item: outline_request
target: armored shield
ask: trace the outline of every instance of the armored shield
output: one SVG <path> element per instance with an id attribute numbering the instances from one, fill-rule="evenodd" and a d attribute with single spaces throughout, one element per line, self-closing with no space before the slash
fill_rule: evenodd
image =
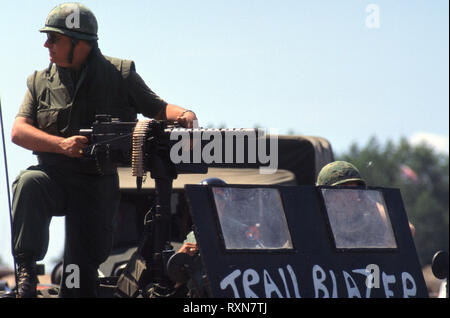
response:
<path id="1" fill-rule="evenodd" d="M 362 298 L 427 297 L 427 291 L 399 190 L 386 188 L 355 188 L 299 186 L 277 186 L 239 185 L 217 186 L 186 185 L 186 192 L 207 280 L 207 287 L 211 297 L 239 298 L 270 297 L 289 298 L 357 297 Z"/>

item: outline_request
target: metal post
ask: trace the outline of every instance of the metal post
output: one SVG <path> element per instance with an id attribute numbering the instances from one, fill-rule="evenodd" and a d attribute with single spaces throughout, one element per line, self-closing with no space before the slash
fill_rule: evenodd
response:
<path id="1" fill-rule="evenodd" d="M 16 264 L 14 252 L 13 233 L 12 216 L 11 201 L 9 185 L 8 169 L 7 162 L 6 148 L 5 141 L 4 128 L 2 112 L 1 101 L 0 99 L 0 120 L 2 136 L 3 151 L 4 157 L 4 162 L 6 181 L 7 192 L 8 200 L 9 216 L 10 220 L 11 240 L 11 244 L 14 268 L 15 280 L 15 288 L 17 288 L 17 284 L 18 280 L 17 275 Z"/>

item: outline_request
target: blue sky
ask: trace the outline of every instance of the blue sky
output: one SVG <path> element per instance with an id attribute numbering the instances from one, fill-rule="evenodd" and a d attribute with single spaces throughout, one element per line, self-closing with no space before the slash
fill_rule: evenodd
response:
<path id="1" fill-rule="evenodd" d="M 441 143 L 444 151 L 448 153 L 449 120 L 449 85 L 448 0 L 422 1 L 366 1 L 258 0 L 115 1 L 83 1 L 95 13 L 99 22 L 99 46 L 104 54 L 134 60 L 138 71 L 152 89 L 167 101 L 196 111 L 202 125 L 225 125 L 229 127 L 260 127 L 277 129 L 281 135 L 291 130 L 298 134 L 322 136 L 328 139 L 337 153 L 345 152 L 353 141 L 363 146 L 374 134 L 382 142 L 406 137 L 416 141 L 421 136 Z M 20 170 L 36 162 L 31 153 L 10 143 L 9 136 L 13 120 L 25 93 L 27 75 L 48 65 L 48 52 L 43 46 L 45 36 L 37 31 L 44 23 L 48 13 L 60 1 L 12 1 L 0 0 L 0 28 L 2 35 L 0 85 L 0 95 L 6 134 L 10 184 Z M 3 167 L 0 173 L 0 255 L 5 262 L 10 262 L 9 225 Z M 379 9 L 379 28 L 367 28 L 366 19 L 374 12 L 365 12 L 371 2 Z M 63 239 L 54 234 L 46 261 L 60 253 Z M 60 229 L 62 222 L 61 218 L 55 220 L 54 229 Z"/>

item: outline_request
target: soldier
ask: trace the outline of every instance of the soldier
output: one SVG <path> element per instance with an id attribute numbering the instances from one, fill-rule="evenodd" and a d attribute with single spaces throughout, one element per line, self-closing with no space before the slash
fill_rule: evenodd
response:
<path id="1" fill-rule="evenodd" d="M 316 185 L 319 186 L 361 186 L 365 187 L 366 185 L 365 181 L 361 178 L 359 170 L 355 166 L 348 162 L 342 161 L 335 161 L 328 164 L 322 168 L 318 175 Z"/>
<path id="2" fill-rule="evenodd" d="M 197 241 L 195 236 L 194 231 L 190 231 L 187 235 L 181 247 L 178 251 L 178 253 L 184 253 L 190 255 L 193 259 L 194 268 L 193 271 L 193 275 L 186 284 L 180 282 L 176 282 L 175 286 L 174 286 L 178 293 L 184 293 L 186 297 L 188 295 L 194 297 L 207 296 L 206 291 L 203 284 L 203 275 L 205 275 L 203 265 L 201 264 L 201 260 L 198 256 L 199 252 Z M 201 181 L 200 184 L 203 185 L 224 185 L 228 184 L 223 180 L 215 177 L 211 177 Z"/>
<path id="3" fill-rule="evenodd" d="M 190 231 L 187 235 L 186 239 L 183 244 L 181 248 L 177 251 L 180 253 L 185 253 L 191 255 L 189 256 L 194 256 L 198 251 L 198 247 L 194 232 Z M 221 179 L 216 177 L 212 177 L 201 181 L 200 184 L 203 185 L 212 185 L 210 186 L 219 185 L 226 185 L 227 183 Z"/>
<path id="4" fill-rule="evenodd" d="M 344 161 L 335 161 L 328 164 L 322 168 L 318 175 L 316 185 L 319 186 L 357 186 L 366 187 L 366 182 L 361 176 L 359 170 L 352 164 L 348 162 Z M 385 210 L 378 204 L 378 209 L 380 210 L 380 214 L 383 220 L 386 220 Z M 410 229 L 413 237 L 415 233 L 415 228 L 410 222 L 409 225 Z"/>
<path id="5" fill-rule="evenodd" d="M 28 78 L 26 95 L 14 122 L 12 132 L 12 141 L 18 145 L 33 151 L 39 163 L 20 173 L 13 185 L 13 252 L 18 268 L 17 297 L 36 297 L 37 279 L 34 268 L 35 262 L 44 258 L 48 247 L 50 221 L 52 216 L 65 215 L 66 234 L 63 276 L 61 282 L 60 297 L 98 297 L 98 267 L 108 257 L 112 243 L 112 220 L 119 203 L 118 175 L 116 169 L 106 171 L 97 167 L 95 162 L 82 158 L 82 149 L 89 143 L 86 137 L 78 135 L 80 128 L 90 128 L 97 114 L 108 114 L 123 121 L 135 121 L 138 113 L 156 119 L 177 121 L 184 127 L 191 128 L 197 118 L 192 111 L 167 103 L 150 90 L 136 71 L 133 61 L 103 56 L 98 47 L 97 21 L 90 9 L 80 3 L 66 3 L 56 7 L 49 13 L 45 25 L 40 31 L 48 35 L 44 46 L 49 50 L 50 64 L 47 69 L 36 71 Z"/>

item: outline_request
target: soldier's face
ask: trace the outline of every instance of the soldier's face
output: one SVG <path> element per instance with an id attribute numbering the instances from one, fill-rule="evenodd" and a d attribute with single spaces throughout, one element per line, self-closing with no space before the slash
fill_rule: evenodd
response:
<path id="1" fill-rule="evenodd" d="M 45 43 L 44 42 L 44 47 L 49 48 L 50 61 L 61 67 L 65 67 L 69 66 L 68 59 L 69 53 L 71 49 L 71 39 L 64 35 L 57 33 L 51 32 L 47 34 L 47 39 Z"/>

